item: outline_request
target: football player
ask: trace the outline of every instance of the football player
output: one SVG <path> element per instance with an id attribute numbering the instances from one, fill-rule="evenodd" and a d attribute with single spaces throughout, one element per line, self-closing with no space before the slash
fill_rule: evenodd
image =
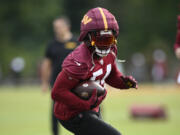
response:
<path id="1" fill-rule="evenodd" d="M 176 56 L 180 61 L 180 15 L 178 15 L 177 20 L 177 28 L 176 41 L 174 45 L 174 48 Z M 178 71 L 176 81 L 179 86 L 180 84 L 180 71 Z"/>
<path id="2" fill-rule="evenodd" d="M 104 82 L 115 88 L 121 89 L 138 88 L 137 83 L 135 79 L 131 76 L 124 76 L 117 68 L 115 60 L 117 53 L 117 39 L 119 32 L 119 27 L 117 22 L 114 16 L 106 9 L 99 7 L 90 10 L 85 14 L 81 22 L 81 32 L 79 37 L 79 41 L 82 41 L 82 44 L 66 57 L 62 65 L 62 70 L 59 74 L 55 82 L 52 92 L 52 98 L 55 102 L 54 109 L 55 116 L 58 118 L 60 123 L 67 129 L 72 132 L 76 135 L 120 135 L 120 132 L 111 126 L 100 119 L 99 106 L 106 96 L 107 92 L 106 89 L 104 95 L 97 97 L 97 92 L 98 91 L 94 90 L 89 100 L 82 100 L 70 91 L 75 87 L 81 82 L 85 80 L 92 80 L 97 82 L 104 87 Z"/>

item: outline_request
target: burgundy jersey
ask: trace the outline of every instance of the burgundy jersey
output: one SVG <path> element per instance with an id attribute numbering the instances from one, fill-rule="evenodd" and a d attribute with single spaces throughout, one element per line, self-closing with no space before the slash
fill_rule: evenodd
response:
<path id="1" fill-rule="evenodd" d="M 79 107 L 79 104 L 75 101 L 79 102 L 76 96 L 75 97 L 71 91 L 70 93 L 70 90 L 83 80 L 92 80 L 98 82 L 101 86 L 102 84 L 103 87 L 105 82 L 114 87 L 119 88 L 123 88 L 125 87 L 123 82 L 120 77 L 123 75 L 118 71 L 115 63 L 116 55 L 116 46 L 115 46 L 111 48 L 111 52 L 106 56 L 102 58 L 98 58 L 94 53 L 89 50 L 85 44 L 81 44 L 81 45 L 68 55 L 64 61 L 62 66 L 63 70 L 64 71 L 68 74 L 69 78 L 70 79 L 65 82 L 61 81 L 58 81 L 64 79 L 61 75 L 57 77 L 52 93 L 52 98 L 56 101 L 55 104 L 55 114 L 57 118 L 64 120 L 66 120 L 76 115 L 80 112 L 84 111 L 86 111 Z M 92 109 L 97 112 L 99 110 L 99 106 L 96 107 Z M 76 80 L 73 84 L 73 80 Z M 71 84 L 72 82 L 72 86 L 70 86 Z"/>
<path id="2" fill-rule="evenodd" d="M 68 56 L 65 60 L 63 64 L 63 69 L 64 69 L 74 76 L 80 80 L 91 80 L 96 81 L 100 83 L 100 85 L 104 86 L 105 79 L 108 77 L 114 64 L 116 56 L 115 52 L 111 50 L 111 53 L 110 53 L 105 57 L 99 59 L 99 58 L 90 53 L 90 52 L 86 46 L 87 45 L 82 44 L 81 46 Z M 80 67 L 83 70 L 79 70 Z M 116 50 L 116 48 L 113 49 Z M 77 53 L 80 52 L 82 53 Z"/>
<path id="3" fill-rule="evenodd" d="M 180 48 L 180 14 L 177 19 L 178 23 L 177 21 L 177 28 L 176 41 L 174 45 L 174 49 Z"/>

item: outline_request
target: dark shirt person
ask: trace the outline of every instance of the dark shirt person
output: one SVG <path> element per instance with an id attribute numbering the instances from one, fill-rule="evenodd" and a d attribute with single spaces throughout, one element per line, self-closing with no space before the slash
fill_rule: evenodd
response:
<path id="1" fill-rule="evenodd" d="M 43 92 L 45 92 L 49 90 L 49 85 L 52 89 L 52 85 L 53 86 L 55 81 L 58 74 L 61 70 L 61 65 L 64 59 L 72 50 L 76 48 L 77 44 L 76 40 L 70 30 L 70 24 L 69 20 L 65 17 L 61 17 L 56 19 L 53 21 L 53 27 L 55 35 L 55 36 L 54 40 L 49 43 L 46 49 L 45 56 L 45 57 L 42 62 L 41 69 L 41 82 L 42 80 L 41 87 Z M 58 135 L 58 124 L 57 120 L 54 116 L 53 111 L 53 105 L 52 108 L 52 129 L 53 135 Z"/>

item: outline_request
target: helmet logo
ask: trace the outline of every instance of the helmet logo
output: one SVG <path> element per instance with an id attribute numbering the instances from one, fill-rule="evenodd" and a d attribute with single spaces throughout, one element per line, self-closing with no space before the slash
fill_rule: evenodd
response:
<path id="1" fill-rule="evenodd" d="M 93 20 L 91 19 L 93 18 L 91 18 L 86 15 L 85 15 L 82 20 L 82 23 L 85 25 Z"/>

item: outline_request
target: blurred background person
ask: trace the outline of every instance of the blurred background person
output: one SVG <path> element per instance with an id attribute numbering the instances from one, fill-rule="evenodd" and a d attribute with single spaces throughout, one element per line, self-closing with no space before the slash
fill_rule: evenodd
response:
<path id="1" fill-rule="evenodd" d="M 146 59 L 143 53 L 137 52 L 138 53 L 134 53 L 131 57 L 131 62 L 132 64 L 130 66 L 129 72 L 132 72 L 132 75 L 136 78 L 138 82 L 144 82 L 148 80 L 148 75 L 147 66 Z"/>
<path id="2" fill-rule="evenodd" d="M 177 29 L 176 40 L 174 46 L 175 53 L 177 58 L 180 60 L 180 15 L 178 15 L 177 20 L 178 21 L 177 24 Z M 177 84 L 179 84 L 180 86 L 180 67 L 179 70 L 177 74 L 176 80 Z"/>
<path id="3" fill-rule="evenodd" d="M 53 87 L 55 81 L 58 74 L 61 70 L 61 65 L 64 59 L 71 51 L 77 47 L 77 44 L 76 39 L 73 35 L 70 29 L 70 22 L 68 18 L 63 16 L 56 19 L 53 22 L 54 38 L 48 45 L 45 52 L 45 56 L 42 62 L 41 67 L 41 82 L 42 80 L 41 87 L 43 92 L 46 92 L 48 89 Z M 53 135 L 58 135 L 59 131 L 58 128 L 58 124 L 57 120 L 54 116 L 53 111 L 53 106 L 54 102 L 52 103 L 51 112 L 52 116 L 51 126 Z"/>
<path id="4" fill-rule="evenodd" d="M 14 57 L 11 62 L 10 64 L 12 75 L 12 80 L 13 82 L 16 86 L 20 84 L 21 79 L 22 75 L 22 71 L 24 70 L 25 64 L 24 58 L 20 57 Z"/>
<path id="5" fill-rule="evenodd" d="M 167 64 L 166 55 L 164 51 L 160 49 L 156 49 L 153 53 L 153 62 L 151 74 L 152 74 L 152 81 L 155 82 L 161 82 L 165 80 L 167 76 Z"/>

